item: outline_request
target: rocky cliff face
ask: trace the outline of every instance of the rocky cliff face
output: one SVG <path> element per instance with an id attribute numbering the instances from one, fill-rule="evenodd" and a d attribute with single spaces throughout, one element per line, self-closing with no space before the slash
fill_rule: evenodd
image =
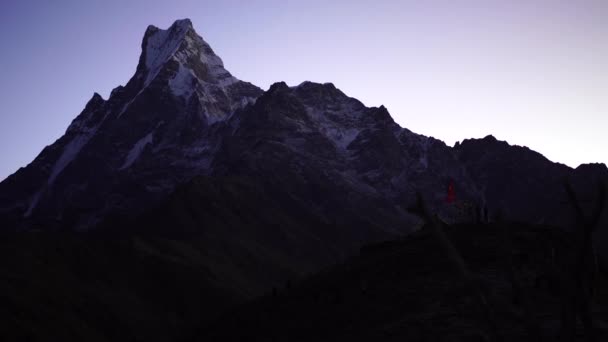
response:
<path id="1" fill-rule="evenodd" d="M 63 137 L 44 149 L 32 163 L 8 178 L 0 186 L 2 212 L 20 225 L 26 227 L 39 220 L 46 226 L 53 225 L 87 229 L 93 227 L 109 214 L 118 213 L 135 215 L 151 203 L 164 197 L 174 189 L 175 185 L 207 171 L 218 140 L 212 138 L 220 121 L 224 121 L 237 110 L 253 102 L 263 92 L 259 88 L 235 78 L 224 68 L 221 60 L 203 39 L 196 34 L 189 20 L 179 20 L 166 31 L 150 26 L 146 31 L 142 44 L 142 54 L 135 74 L 128 83 L 113 90 L 109 99 L 104 100 L 96 93 L 83 111 L 71 124 Z"/>

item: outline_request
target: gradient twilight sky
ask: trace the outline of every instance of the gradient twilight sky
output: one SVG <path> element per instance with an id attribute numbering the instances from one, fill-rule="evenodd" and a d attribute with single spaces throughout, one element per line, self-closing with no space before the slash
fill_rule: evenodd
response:
<path id="1" fill-rule="evenodd" d="M 369 106 L 385 105 L 399 124 L 415 132 L 436 137 L 451 145 L 466 138 L 493 135 L 512 144 L 525 145 L 544 154 L 549 159 L 575 167 L 584 162 L 608 162 L 608 0 L 517 0 L 373 1 L 343 0 L 269 1 L 85 0 L 3 0 L 0 4 L 0 67 L 0 180 L 29 163 L 47 145 L 58 139 L 95 91 L 106 98 L 114 87 L 125 84 L 134 72 L 138 61 L 143 34 L 149 23 L 165 29 L 176 19 L 190 17 L 196 30 L 222 58 L 227 68 L 237 77 L 266 89 L 278 80 L 295 86 L 305 80 L 333 83 L 348 95 L 357 98 Z"/>

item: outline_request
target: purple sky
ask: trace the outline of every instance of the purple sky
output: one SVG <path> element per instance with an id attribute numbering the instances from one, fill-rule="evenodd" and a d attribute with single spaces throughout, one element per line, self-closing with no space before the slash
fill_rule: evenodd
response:
<path id="1" fill-rule="evenodd" d="M 151 23 L 165 29 L 176 19 L 190 17 L 195 28 L 223 59 L 227 68 L 237 77 L 266 89 L 277 80 L 296 85 L 303 81 L 332 82 L 346 93 L 370 106 L 385 105 L 398 123 L 418 133 L 434 136 L 451 145 L 462 139 L 490 134 L 514 144 L 525 145 L 542 153 L 550 159 L 572 166 L 585 162 L 608 162 L 608 1 L 513 0 L 497 1 L 379 1 L 315 1 L 244 1 L 66 0 L 49 1 L 5 0 L 0 3 L 0 67 L 0 180 L 30 162 L 42 149 L 60 137 L 95 91 L 107 98 L 111 89 L 126 82 L 134 73 L 145 28 Z"/>

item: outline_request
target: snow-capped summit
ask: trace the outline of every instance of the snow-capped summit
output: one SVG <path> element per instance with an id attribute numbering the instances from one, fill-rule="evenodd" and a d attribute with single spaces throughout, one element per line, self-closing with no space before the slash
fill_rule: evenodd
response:
<path id="1" fill-rule="evenodd" d="M 263 91 L 252 84 L 238 80 L 225 69 L 222 61 L 196 32 L 188 18 L 177 21 L 165 30 L 149 25 L 142 41 L 142 51 L 136 72 L 126 85 L 116 87 L 106 101 L 97 92 L 66 130 L 66 134 L 50 146 L 46 147 L 32 163 L 0 184 L 4 197 L 0 199 L 0 211 L 21 212 L 18 217 L 47 216 L 63 222 L 66 218 L 66 208 L 71 207 L 89 213 L 76 220 L 76 226 L 90 227 L 98 223 L 107 212 L 145 207 L 149 199 L 154 201 L 173 189 L 175 185 L 198 174 L 205 173 L 218 140 L 210 136 L 216 131 L 211 127 L 256 100 Z"/>
<path id="2" fill-rule="evenodd" d="M 142 61 L 145 68 L 145 78 L 144 85 L 149 85 L 168 62 L 177 62 L 179 67 L 174 79 L 178 78 L 183 81 L 187 81 L 188 75 L 204 82 L 226 86 L 238 82 L 225 68 L 220 57 L 216 55 L 209 45 L 195 31 L 189 19 L 177 20 L 166 31 L 150 25 L 146 31 L 142 45 Z"/>
<path id="3" fill-rule="evenodd" d="M 132 80 L 132 88 L 136 88 L 137 96 L 149 87 L 167 87 L 172 94 L 186 102 L 195 101 L 206 109 L 206 117 L 211 123 L 216 121 L 225 119 L 231 112 L 255 100 L 260 91 L 257 87 L 245 82 L 241 82 L 225 69 L 223 62 L 204 39 L 198 35 L 189 19 L 176 20 L 167 30 L 160 29 L 155 26 L 149 26 L 146 31 L 142 43 L 142 52 L 136 74 Z"/>
<path id="4" fill-rule="evenodd" d="M 186 34 L 193 29 L 191 22 L 188 19 L 177 21 L 166 30 L 163 30 L 151 25 L 147 29 L 142 44 L 142 52 L 141 61 L 142 59 L 145 72 L 145 80 L 144 84 L 147 85 L 155 78 L 160 70 L 169 60 L 174 58 L 174 54 L 184 41 Z"/>

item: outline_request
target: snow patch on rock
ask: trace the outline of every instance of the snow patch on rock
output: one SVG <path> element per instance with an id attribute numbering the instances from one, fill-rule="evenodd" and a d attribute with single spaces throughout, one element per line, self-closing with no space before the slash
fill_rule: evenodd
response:
<path id="1" fill-rule="evenodd" d="M 47 182 L 49 186 L 53 184 L 59 175 L 76 157 L 81 150 L 89 141 L 92 138 L 96 131 L 95 129 L 88 132 L 80 134 L 75 137 L 64 147 L 63 152 L 52 168 L 51 174 Z"/>
<path id="2" fill-rule="evenodd" d="M 33 211 L 36 207 L 39 201 L 43 191 L 42 189 L 40 190 L 34 194 L 30 200 L 30 203 L 27 210 L 26 211 L 23 216 L 26 217 L 30 217 Z"/>
<path id="3" fill-rule="evenodd" d="M 428 152 L 430 144 L 430 139 L 427 138 L 422 140 L 421 147 L 421 153 L 419 161 L 422 166 L 424 169 L 428 169 Z"/>
<path id="4" fill-rule="evenodd" d="M 342 151 L 346 151 L 347 147 L 355 140 L 361 131 L 361 129 L 357 123 L 360 113 L 347 106 L 342 110 L 337 111 L 329 110 L 323 110 L 307 106 L 306 109 L 309 116 L 316 124 L 320 132 L 335 144 L 336 148 Z M 340 118 L 340 120 L 336 122 L 336 118 Z"/>
<path id="5" fill-rule="evenodd" d="M 173 78 L 169 80 L 169 85 L 174 95 L 181 97 L 189 98 L 194 91 L 195 83 L 195 77 L 192 71 L 180 64 L 178 70 Z"/>
<path id="6" fill-rule="evenodd" d="M 119 170 L 123 170 L 132 166 L 135 162 L 141 155 L 147 145 L 153 143 L 153 138 L 154 132 L 150 132 L 145 136 L 135 143 L 135 144 L 129 152 L 123 164 Z"/>
<path id="7" fill-rule="evenodd" d="M 175 53 L 181 44 L 189 28 L 187 25 L 181 25 L 177 21 L 169 30 L 161 30 L 159 29 L 148 38 L 146 46 L 145 64 L 148 72 L 143 86 L 149 85 L 152 80 L 156 77 L 162 67 Z"/>
<path id="8" fill-rule="evenodd" d="M 354 141 L 360 132 L 360 130 L 356 128 L 338 129 L 334 127 L 327 127 L 323 129 L 322 128 L 322 132 L 334 142 L 339 149 L 345 150 L 352 141 Z"/>

